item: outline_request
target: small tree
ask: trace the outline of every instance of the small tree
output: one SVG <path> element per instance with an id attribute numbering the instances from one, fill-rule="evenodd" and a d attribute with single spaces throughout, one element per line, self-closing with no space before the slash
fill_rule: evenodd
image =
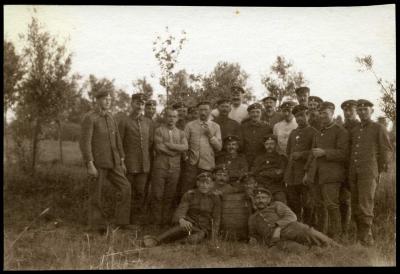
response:
<path id="1" fill-rule="evenodd" d="M 366 71 L 370 71 L 374 76 L 376 78 L 377 82 L 381 89 L 381 96 L 380 107 L 382 111 L 388 119 L 393 122 L 394 126 L 396 122 L 396 81 L 392 82 L 387 81 L 383 81 L 381 77 L 378 76 L 373 67 L 373 60 L 371 56 L 372 55 L 368 55 L 363 57 L 356 57 L 356 62 L 361 65 L 360 72 Z"/>
<path id="2" fill-rule="evenodd" d="M 138 93 L 143 93 L 145 96 L 146 100 L 148 100 L 152 98 L 153 94 L 153 88 L 149 82 L 148 84 L 146 77 L 141 78 L 143 79 L 137 79 L 137 80 L 132 82 L 133 87 L 137 94 Z"/>
<path id="3" fill-rule="evenodd" d="M 308 83 L 303 76 L 302 72 L 298 72 L 293 69 L 293 63 L 288 61 L 282 56 L 278 56 L 275 62 L 270 68 L 271 71 L 266 73 L 262 78 L 261 82 L 266 88 L 269 93 L 269 95 L 274 96 L 278 99 L 278 105 L 280 105 L 284 97 L 289 96 L 287 97 L 294 98 L 295 96 L 295 89 Z"/>

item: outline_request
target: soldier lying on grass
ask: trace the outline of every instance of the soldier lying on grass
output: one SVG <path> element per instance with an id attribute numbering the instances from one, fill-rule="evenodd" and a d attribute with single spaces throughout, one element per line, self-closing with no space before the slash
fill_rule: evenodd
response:
<path id="1" fill-rule="evenodd" d="M 189 191 L 184 194 L 178 207 L 174 215 L 173 221 L 176 225 L 160 235 L 156 237 L 148 235 L 144 236 L 144 245 L 147 247 L 152 247 L 159 244 L 181 239 L 191 244 L 195 244 L 200 242 L 208 236 L 212 234 L 217 235 L 219 229 L 221 213 L 221 201 L 219 196 L 213 193 L 214 183 L 210 172 L 202 172 L 197 177 L 197 188 Z"/>
<path id="2" fill-rule="evenodd" d="M 330 245 L 335 246 L 340 246 L 340 245 L 322 233 L 313 229 L 313 228 L 297 221 L 297 217 L 290 208 L 281 202 L 277 201 L 271 202 L 272 197 L 271 192 L 267 189 L 259 187 L 255 192 L 255 205 L 257 210 L 249 219 L 249 244 L 254 245 L 260 242 L 270 246 L 276 245 L 281 241 L 292 241 L 311 246 L 311 245 L 324 246 Z"/>

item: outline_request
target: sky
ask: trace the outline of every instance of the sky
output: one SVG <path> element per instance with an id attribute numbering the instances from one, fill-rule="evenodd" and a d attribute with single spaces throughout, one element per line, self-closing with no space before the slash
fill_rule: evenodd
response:
<path id="1" fill-rule="evenodd" d="M 343 100 L 365 98 L 376 104 L 374 118 L 383 114 L 377 106 L 381 91 L 373 75 L 369 72 L 359 72 L 360 65 L 354 61 L 357 56 L 373 55 L 374 68 L 378 75 L 387 81 L 394 81 L 396 76 L 395 19 L 395 5 L 389 5 L 358 7 L 292 7 L 195 7 L 147 6 L 64 6 L 60 5 L 22 6 L 5 5 L 4 10 L 4 36 L 15 44 L 18 51 L 24 46 L 18 37 L 18 33 L 26 33 L 35 6 L 37 11 L 36 15 L 45 28 L 60 41 L 67 41 L 67 47 L 73 54 L 72 70 L 86 77 L 90 74 L 115 80 L 116 87 L 126 90 L 129 94 L 133 93 L 132 81 L 145 76 L 155 89 L 155 94 L 164 93 L 164 89 L 159 85 L 160 69 L 152 51 L 153 42 L 158 35 L 162 35 L 168 25 L 170 33 L 179 37 L 182 30 L 186 31 L 187 40 L 178 58 L 177 70 L 185 69 L 190 73 L 209 74 L 219 61 L 238 62 L 249 75 L 248 86 L 252 88 L 257 99 L 262 98 L 268 94 L 261 82 L 262 75 L 267 73 L 279 54 L 294 63 L 295 70 L 302 71 L 309 84 L 311 94 L 332 102 L 337 106 L 335 114 L 341 114 L 340 105 Z"/>

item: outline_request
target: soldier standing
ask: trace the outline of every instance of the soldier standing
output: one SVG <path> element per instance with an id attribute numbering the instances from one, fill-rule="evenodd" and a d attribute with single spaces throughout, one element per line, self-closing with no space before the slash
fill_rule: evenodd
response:
<path id="1" fill-rule="evenodd" d="M 261 121 L 262 105 L 258 103 L 254 103 L 248 107 L 249 117 L 250 115 L 250 120 L 241 124 L 241 135 L 243 139 L 243 151 L 246 157 L 249 167 L 251 167 L 255 158 L 259 155 L 263 153 L 264 147 L 263 137 L 271 133 L 272 133 L 272 128 L 267 125 L 264 121 Z"/>
<path id="2" fill-rule="evenodd" d="M 188 120 L 191 121 L 195 120 L 199 118 L 199 112 L 197 106 L 193 106 L 188 108 Z"/>
<path id="3" fill-rule="evenodd" d="M 124 153 L 117 125 L 113 118 L 109 112 L 111 105 L 111 95 L 107 92 L 99 92 L 95 94 L 96 102 L 96 108 L 85 115 L 82 124 L 82 133 L 80 141 L 80 148 L 89 177 L 89 199 L 88 222 L 89 229 L 103 233 L 106 231 L 106 222 L 102 206 L 102 187 L 107 179 L 119 190 L 118 199 L 115 212 L 116 212 L 115 223 L 123 228 L 129 228 L 131 193 L 131 187 L 125 175 L 126 171 L 124 160 Z"/>
<path id="4" fill-rule="evenodd" d="M 145 211 L 146 186 L 150 167 L 151 150 L 153 142 L 154 131 L 153 122 L 142 114 L 144 107 L 144 95 L 140 93 L 132 95 L 131 101 L 132 113 L 119 122 L 119 130 L 126 158 L 126 164 L 128 173 L 127 177 L 132 186 L 132 193 L 131 224 L 142 224 L 146 222 Z"/>
<path id="5" fill-rule="evenodd" d="M 273 96 L 268 96 L 264 98 L 263 97 L 262 102 L 264 106 L 264 111 L 263 111 L 261 120 L 265 121 L 271 128 L 273 128 L 275 124 L 283 120 L 284 116 L 281 112 L 277 112 L 276 110 L 276 106 L 277 98 Z"/>
<path id="6" fill-rule="evenodd" d="M 307 170 L 306 177 L 307 181 L 312 182 L 312 189 L 318 220 L 317 229 L 324 233 L 328 230 L 328 236 L 335 238 L 340 236 L 341 228 L 341 219 L 339 207 L 339 193 L 341 185 L 345 180 L 345 165 L 348 155 L 349 139 L 347 131 L 342 127 L 338 125 L 334 122 L 333 117 L 335 107 L 333 103 L 324 101 L 321 105 L 320 114 L 322 126 L 320 133 L 316 134 L 313 141 L 312 150 L 305 168 Z"/>
<path id="7" fill-rule="evenodd" d="M 296 88 L 295 91 L 298 103 L 301 105 L 308 107 L 308 98 L 310 93 L 310 89 L 307 87 L 298 87 L 300 88 Z"/>
<path id="8" fill-rule="evenodd" d="M 148 118 L 153 121 L 155 121 L 155 116 L 156 112 L 157 102 L 154 100 L 148 100 L 147 102 L 146 100 L 144 111 L 144 116 Z"/>
<path id="9" fill-rule="evenodd" d="M 233 86 L 231 89 L 231 103 L 232 101 L 231 109 L 229 113 L 228 117 L 240 123 L 247 118 L 248 118 L 248 113 L 247 109 L 248 107 L 246 104 L 242 103 L 245 92 L 243 88 L 238 86 Z M 214 109 L 211 113 L 214 118 L 219 116 L 219 111 L 218 109 Z"/>
<path id="10" fill-rule="evenodd" d="M 217 102 L 219 114 L 218 117 L 217 117 L 212 120 L 218 124 L 219 124 L 221 131 L 221 137 L 223 141 L 227 135 L 232 135 L 240 136 L 240 124 L 236 121 L 228 117 L 232 107 L 231 106 L 231 101 L 228 99 L 219 99 Z"/>
<path id="11" fill-rule="evenodd" d="M 264 141 L 265 153 L 256 157 L 252 168 L 252 172 L 254 175 L 258 185 L 267 189 L 271 192 L 274 201 L 279 201 L 286 204 L 287 200 L 286 199 L 285 188 L 283 180 L 284 176 L 284 172 L 286 168 L 287 164 L 287 158 L 276 151 L 277 147 L 277 138 L 274 134 L 270 134 L 264 137 Z"/>
<path id="12" fill-rule="evenodd" d="M 371 120 L 371 115 L 373 112 L 373 104 L 367 100 L 361 99 L 357 101 L 357 113 L 360 119 L 361 123 L 355 126 L 351 131 L 351 145 L 350 172 L 349 176 L 350 180 L 352 208 L 357 226 L 357 239 L 364 245 L 370 246 L 374 244 L 374 241 L 371 228 L 372 226 L 374 214 L 373 215 L 375 192 L 377 185 L 378 178 L 382 172 L 386 172 L 388 168 L 389 156 L 391 149 L 389 138 L 385 128 L 381 125 Z"/>
<path id="13" fill-rule="evenodd" d="M 277 151 L 282 154 L 286 155 L 286 148 L 289 136 L 292 130 L 294 130 L 298 126 L 293 114 L 292 115 L 292 110 L 295 105 L 295 103 L 291 101 L 287 101 L 283 103 L 282 103 L 281 107 L 283 115 L 284 115 L 284 120 L 281 121 L 275 124 L 273 128 L 273 134 L 277 136 L 278 140 L 278 147 Z"/>
<path id="14" fill-rule="evenodd" d="M 292 111 L 298 125 L 299 126 L 290 133 L 287 146 L 287 153 L 289 161 L 285 174 L 285 182 L 287 185 L 288 205 L 303 222 L 311 226 L 312 224 L 313 204 L 309 186 L 305 185 L 302 179 L 305 174 L 304 168 L 311 151 L 312 144 L 315 134 L 317 134 L 317 130 L 308 124 L 308 119 L 309 115 L 305 106 L 301 105 L 296 105 Z"/>

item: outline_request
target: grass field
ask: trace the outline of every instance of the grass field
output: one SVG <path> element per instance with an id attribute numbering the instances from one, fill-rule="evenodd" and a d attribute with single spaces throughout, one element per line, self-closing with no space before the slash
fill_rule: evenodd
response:
<path id="1" fill-rule="evenodd" d="M 104 236 L 98 236 L 85 233 L 86 207 L 85 203 L 87 195 L 85 181 L 85 172 L 80 163 L 80 154 L 77 143 L 64 142 L 65 165 L 55 164 L 53 160 L 58 158 L 57 142 L 45 141 L 43 145 L 43 151 L 39 169 L 35 177 L 20 173 L 17 166 L 10 164 L 5 167 L 4 182 L 4 268 L 8 270 L 83 269 L 171 268 L 236 267 L 290 266 L 396 266 L 395 253 L 395 169 L 385 176 L 377 190 L 376 203 L 376 215 L 374 228 L 377 244 L 372 248 L 364 248 L 350 240 L 349 244 L 341 248 L 317 248 L 283 251 L 263 246 L 251 246 L 241 242 L 229 242 L 218 239 L 197 245 L 168 244 L 150 249 L 143 249 L 141 239 L 143 235 L 158 233 L 147 228 L 136 231 L 110 231 Z M 105 190 L 107 200 L 112 206 L 112 189 L 109 185 Z M 48 212 L 38 217 L 48 207 Z"/>

